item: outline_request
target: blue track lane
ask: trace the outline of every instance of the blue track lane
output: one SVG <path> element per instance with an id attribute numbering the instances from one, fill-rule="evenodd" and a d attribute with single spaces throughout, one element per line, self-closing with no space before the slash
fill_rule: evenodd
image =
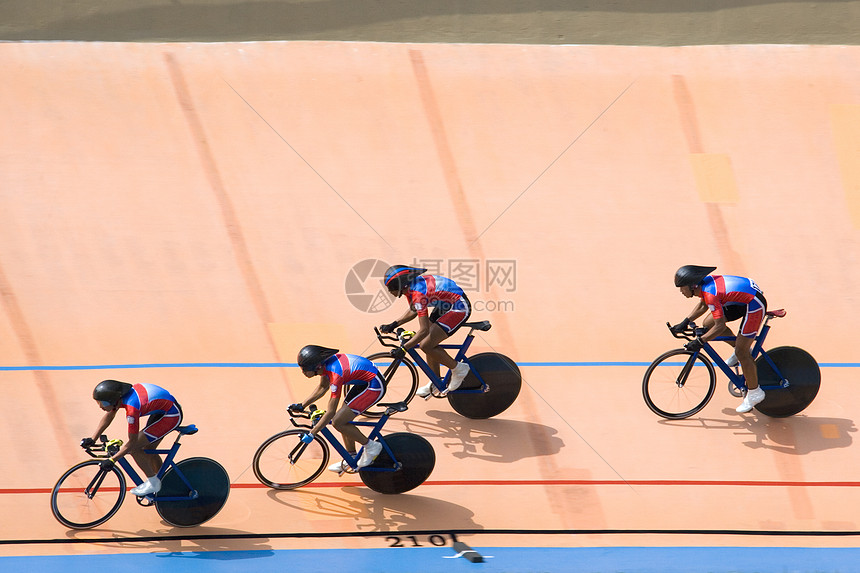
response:
<path id="1" fill-rule="evenodd" d="M 786 573 L 792 572 L 841 573 L 857 571 L 860 563 L 860 548 L 814 548 L 672 547 L 650 548 L 623 547 L 611 548 L 473 548 L 486 558 L 483 563 L 473 563 L 455 554 L 451 547 L 331 550 L 276 550 L 193 552 L 60 556 L 0 557 L 0 572 L 25 571 L 29 573 L 91 573 L 95 571 L 169 571 L 173 573 L 252 573 L 337 570 L 355 573 L 458 573 L 462 572 L 507 573 Z"/>

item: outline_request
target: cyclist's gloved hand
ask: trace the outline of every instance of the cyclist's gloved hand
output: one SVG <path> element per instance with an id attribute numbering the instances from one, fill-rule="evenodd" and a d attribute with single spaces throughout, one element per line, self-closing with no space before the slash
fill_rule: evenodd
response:
<path id="1" fill-rule="evenodd" d="M 406 353 L 405 349 L 402 347 L 395 347 L 397 348 L 392 348 L 390 352 L 389 353 L 391 357 L 397 359 L 405 357 Z"/>
<path id="2" fill-rule="evenodd" d="M 678 334 L 685 331 L 690 322 L 690 318 L 685 318 L 682 322 L 670 327 L 671 334 Z"/>
<path id="3" fill-rule="evenodd" d="M 100 464 L 100 468 L 105 471 L 109 471 L 110 470 L 114 467 L 115 463 L 113 459 L 109 458 L 103 460 Z"/>
<path id="4" fill-rule="evenodd" d="M 702 349 L 704 344 L 702 340 L 698 337 L 684 345 L 684 348 L 689 351 L 697 351 Z"/>
<path id="5" fill-rule="evenodd" d="M 83 449 L 89 448 L 95 446 L 96 442 L 90 437 L 86 437 L 81 440 L 80 445 Z"/>
<path id="6" fill-rule="evenodd" d="M 296 403 L 288 406 L 288 411 L 293 412 L 302 412 L 304 409 L 302 404 L 300 403 Z"/>
<path id="7" fill-rule="evenodd" d="M 397 321 L 388 324 L 384 324 L 380 326 L 380 331 L 383 333 L 392 333 L 394 330 L 398 325 Z"/>
<path id="8" fill-rule="evenodd" d="M 308 444 L 312 443 L 314 439 L 313 435 L 309 433 L 306 433 L 301 436 L 301 441 L 306 444 Z"/>

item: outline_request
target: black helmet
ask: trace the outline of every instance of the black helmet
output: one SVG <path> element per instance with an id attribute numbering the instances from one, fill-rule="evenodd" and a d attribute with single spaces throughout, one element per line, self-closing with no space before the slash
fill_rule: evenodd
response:
<path id="1" fill-rule="evenodd" d="M 718 267 L 708 267 L 693 265 L 686 265 L 679 268 L 675 274 L 674 283 L 676 287 L 681 287 L 685 286 L 694 287 L 702 283 L 703 280 Z"/>
<path id="2" fill-rule="evenodd" d="M 93 398 L 98 401 L 108 403 L 115 406 L 126 393 L 132 389 L 131 384 L 115 380 L 108 379 L 101 382 L 96 386 L 93 392 Z"/>
<path id="3" fill-rule="evenodd" d="M 305 372 L 315 371 L 324 361 L 339 352 L 339 350 L 315 345 L 306 345 L 298 352 L 297 362 L 298 366 Z"/>
<path id="4" fill-rule="evenodd" d="M 396 294 L 403 288 L 407 287 L 414 279 L 427 271 L 425 268 L 418 268 L 401 265 L 395 265 L 390 267 L 385 274 L 384 283 L 387 288 L 392 294 Z"/>

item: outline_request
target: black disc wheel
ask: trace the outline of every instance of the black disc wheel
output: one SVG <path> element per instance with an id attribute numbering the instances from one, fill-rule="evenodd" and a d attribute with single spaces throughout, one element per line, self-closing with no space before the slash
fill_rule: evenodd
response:
<path id="1" fill-rule="evenodd" d="M 771 364 L 764 355 L 757 357 L 756 364 L 759 384 L 765 391 L 765 399 L 756 406 L 757 410 L 770 417 L 787 417 L 798 413 L 806 408 L 814 399 L 819 391 L 821 379 L 820 369 L 816 361 L 808 352 L 796 347 L 785 346 L 772 349 L 766 352 L 776 369 Z"/>
<path id="2" fill-rule="evenodd" d="M 488 352 L 478 354 L 468 358 L 471 368 L 459 389 L 447 395 L 449 402 L 454 410 L 465 417 L 473 419 L 485 419 L 498 415 L 514 403 L 521 389 L 522 380 L 519 368 L 513 360 L 499 353 Z M 486 391 L 482 391 L 481 379 L 487 385 Z"/>
<path id="3" fill-rule="evenodd" d="M 419 486 L 429 477 L 435 465 L 435 453 L 431 444 L 423 437 L 410 433 L 400 432 L 387 435 L 383 439 L 394 454 L 394 461 L 384 448 L 371 465 L 364 468 L 359 471 L 360 478 L 367 486 L 375 491 L 385 494 L 396 494 L 405 492 Z"/>
<path id="4" fill-rule="evenodd" d="M 155 497 L 155 508 L 164 521 L 177 527 L 189 527 L 199 525 L 214 517 L 224 506 L 230 491 L 230 484 L 227 472 L 218 462 L 208 458 L 197 457 L 183 460 L 167 471 L 163 477 L 161 489 Z M 161 498 L 187 498 L 185 499 L 163 499 Z"/>
<path id="5" fill-rule="evenodd" d="M 51 507 L 54 517 L 65 526 L 75 529 L 84 529 L 97 526 L 107 521 L 119 510 L 126 494 L 126 482 L 124 474 L 116 467 L 104 472 L 100 467 L 100 460 L 94 459 L 77 464 L 64 473 L 53 488 L 51 496 Z"/>
<path id="6" fill-rule="evenodd" d="M 382 375 L 387 380 L 385 393 L 379 402 L 391 403 L 404 402 L 408 404 L 414 397 L 418 386 L 419 376 L 418 369 L 413 362 L 406 358 L 402 359 L 401 363 L 392 372 L 391 370 L 394 360 L 389 354 L 384 352 L 371 355 L 367 358 L 373 362 Z M 363 411 L 364 415 L 370 417 L 380 417 L 386 409 L 378 404 Z"/>
<path id="7" fill-rule="evenodd" d="M 300 438 L 308 430 L 292 429 L 275 435 L 266 440 L 257 450 L 253 459 L 253 471 L 259 481 L 271 488 L 285 490 L 298 488 L 315 480 L 326 468 L 329 458 L 329 450 L 327 444 L 317 435 L 309 445 L 302 442 Z"/>
<path id="8" fill-rule="evenodd" d="M 714 393 L 716 385 L 716 376 L 713 364 L 700 353 L 692 360 L 693 352 L 682 349 L 675 349 L 662 354 L 650 364 L 644 375 L 642 389 L 644 400 L 651 411 L 660 416 L 669 419 L 683 419 L 695 414 L 707 405 Z"/>

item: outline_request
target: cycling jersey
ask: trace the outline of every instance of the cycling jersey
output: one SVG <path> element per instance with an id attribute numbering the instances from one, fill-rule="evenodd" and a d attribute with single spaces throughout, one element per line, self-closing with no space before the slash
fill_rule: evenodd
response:
<path id="1" fill-rule="evenodd" d="M 135 384 L 129 392 L 118 403 L 125 408 L 128 425 L 129 436 L 140 433 L 140 417 L 149 416 L 149 423 L 144 429 L 144 433 L 151 443 L 161 438 L 180 424 L 182 417 L 181 409 L 173 396 L 165 389 L 152 384 Z"/>
<path id="2" fill-rule="evenodd" d="M 418 316 L 428 316 L 428 307 L 437 307 L 442 313 L 453 310 L 465 312 L 470 310 L 465 294 L 461 288 L 451 279 L 435 275 L 423 275 L 414 279 L 407 288 L 407 296 L 413 310 L 417 312 Z"/>
<path id="3" fill-rule="evenodd" d="M 364 357 L 343 353 L 338 353 L 326 360 L 323 366 L 324 375 L 328 375 L 331 393 L 330 398 L 340 398 L 344 386 L 353 386 L 355 391 L 350 391 L 347 395 L 346 405 L 357 413 L 361 413 L 381 399 L 385 389 L 383 380 L 377 369 L 371 361 Z"/>
<path id="4" fill-rule="evenodd" d="M 706 278 L 701 285 L 702 299 L 709 308 L 714 319 L 724 318 L 729 321 L 744 317 L 739 334 L 746 336 L 754 336 L 763 320 L 767 304 L 762 291 L 755 282 L 748 278 L 728 275 L 713 275 Z"/>

